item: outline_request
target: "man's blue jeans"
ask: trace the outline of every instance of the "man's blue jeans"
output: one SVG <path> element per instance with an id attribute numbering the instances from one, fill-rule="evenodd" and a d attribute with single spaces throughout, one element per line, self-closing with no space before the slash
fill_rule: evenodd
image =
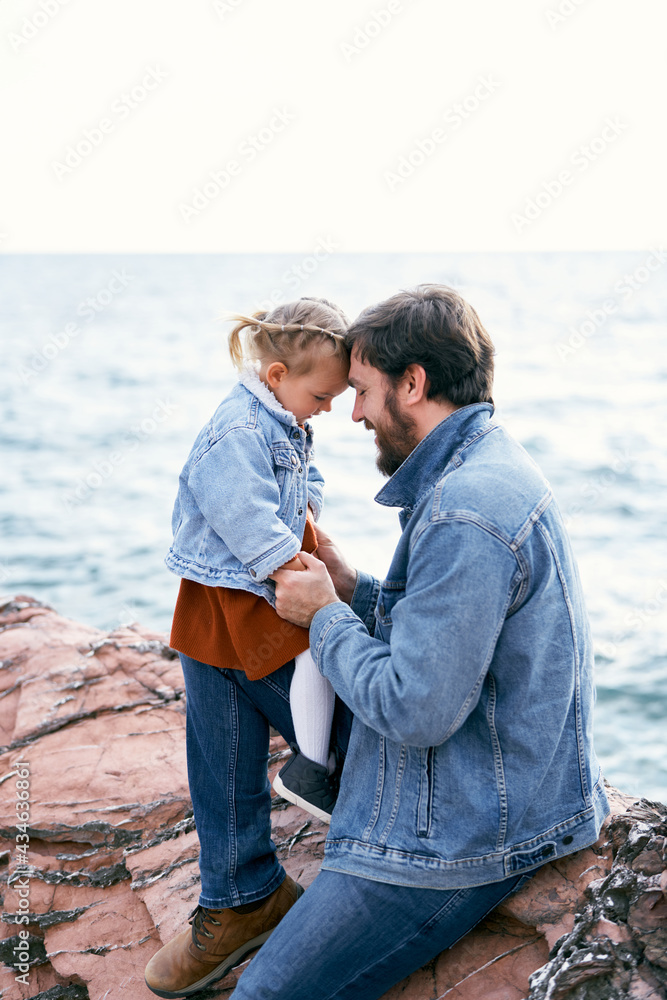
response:
<path id="1" fill-rule="evenodd" d="M 238 1000 L 372 1000 L 458 940 L 527 878 L 521 875 L 484 886 L 454 890 L 421 889 L 394 885 L 330 871 L 322 871 L 265 943 L 242 976 L 233 995 Z M 269 725 L 273 725 L 289 743 L 295 740 L 288 701 L 293 662 L 260 681 L 249 681 L 243 672 L 216 668 L 180 655 L 186 683 L 188 774 L 200 847 L 201 905 L 216 909 L 255 901 L 274 891 L 285 878 L 270 837 L 270 789 L 267 776 Z M 331 744 L 343 755 L 347 746 L 351 717 L 349 710 L 337 700 Z"/>

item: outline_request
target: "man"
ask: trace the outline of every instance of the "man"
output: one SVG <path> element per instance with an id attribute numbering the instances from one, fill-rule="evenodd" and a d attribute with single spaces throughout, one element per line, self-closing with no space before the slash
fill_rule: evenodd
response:
<path id="1" fill-rule="evenodd" d="M 391 478 L 375 499 L 400 509 L 401 536 L 384 583 L 354 570 L 320 530 L 319 559 L 301 553 L 307 572 L 276 571 L 277 609 L 287 620 L 310 628 L 311 649 L 319 668 L 354 715 L 338 802 L 334 811 L 320 874 L 296 905 L 255 896 L 281 922 L 238 982 L 235 1000 L 339 998 L 371 1000 L 460 938 L 542 864 L 594 843 L 608 809 L 591 735 L 593 699 L 591 640 L 574 559 L 551 491 L 530 457 L 492 418 L 493 346 L 475 311 L 451 289 L 427 284 L 363 312 L 347 334 L 352 353 L 349 381 L 357 394 L 352 418 L 375 432 L 379 469 Z M 191 952 L 210 941 L 216 956 L 239 946 L 238 915 L 219 909 L 214 920 L 235 932 L 217 930 L 207 911 L 195 915 Z M 275 707 L 255 698 L 255 712 L 264 712 L 285 735 L 284 720 L 269 714 Z M 243 840 L 249 854 L 260 833 L 256 828 Z M 346 750 L 344 725 L 335 730 L 339 751 Z M 188 995 L 157 990 L 147 970 L 147 984 L 162 997 Z M 249 934 L 265 926 L 247 915 Z"/>

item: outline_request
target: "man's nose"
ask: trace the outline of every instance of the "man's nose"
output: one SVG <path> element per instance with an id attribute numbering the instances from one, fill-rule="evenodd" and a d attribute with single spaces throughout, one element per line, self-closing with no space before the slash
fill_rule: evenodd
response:
<path id="1" fill-rule="evenodd" d="M 354 405 L 352 413 L 352 421 L 359 422 L 363 420 L 362 409 L 359 398 L 360 397 L 356 396 Z"/>

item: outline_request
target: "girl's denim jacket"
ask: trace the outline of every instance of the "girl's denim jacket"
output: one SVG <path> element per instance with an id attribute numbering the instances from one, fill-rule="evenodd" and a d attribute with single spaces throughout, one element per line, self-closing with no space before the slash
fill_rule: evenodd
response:
<path id="1" fill-rule="evenodd" d="M 164 562 L 176 575 L 209 586 L 220 586 L 251 591 L 275 605 L 275 586 L 267 576 L 301 551 L 308 504 L 316 520 L 320 515 L 323 497 L 323 479 L 311 460 L 313 431 L 308 423 L 299 426 L 293 414 L 286 411 L 253 371 L 245 371 L 237 384 L 199 434 L 182 471 L 172 519 L 174 541 Z"/>
<path id="2" fill-rule="evenodd" d="M 310 647 L 319 667 L 355 716 L 338 800 L 326 844 L 323 867 L 386 882 L 434 888 L 457 888 L 499 881 L 594 843 L 608 809 L 600 768 L 593 749 L 593 649 L 579 576 L 563 522 L 547 482 L 523 448 L 493 421 L 490 404 L 475 404 L 455 411 L 422 440 L 375 498 L 381 504 L 400 507 L 401 536 L 384 582 L 360 572 L 351 605 L 335 602 L 317 611 L 310 628 Z"/>

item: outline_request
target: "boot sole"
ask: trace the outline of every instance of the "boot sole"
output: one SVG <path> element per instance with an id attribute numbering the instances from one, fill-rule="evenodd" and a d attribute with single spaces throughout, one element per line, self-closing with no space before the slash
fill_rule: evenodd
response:
<path id="1" fill-rule="evenodd" d="M 217 967 L 209 974 L 190 986 L 178 991 L 170 991 L 162 990 L 150 985 L 145 978 L 146 986 L 156 995 L 167 1000 L 179 1000 L 179 998 L 186 998 L 202 990 L 217 981 L 223 978 L 251 952 L 263 944 L 272 935 L 274 927 L 247 942 L 230 955 Z M 304 892 L 301 886 L 301 890 L 297 898 Z"/>
<path id="2" fill-rule="evenodd" d="M 329 825 L 331 818 L 331 814 L 324 811 L 292 791 L 285 786 L 279 774 L 274 779 L 272 784 L 275 791 L 283 798 L 299 807 Z"/>

